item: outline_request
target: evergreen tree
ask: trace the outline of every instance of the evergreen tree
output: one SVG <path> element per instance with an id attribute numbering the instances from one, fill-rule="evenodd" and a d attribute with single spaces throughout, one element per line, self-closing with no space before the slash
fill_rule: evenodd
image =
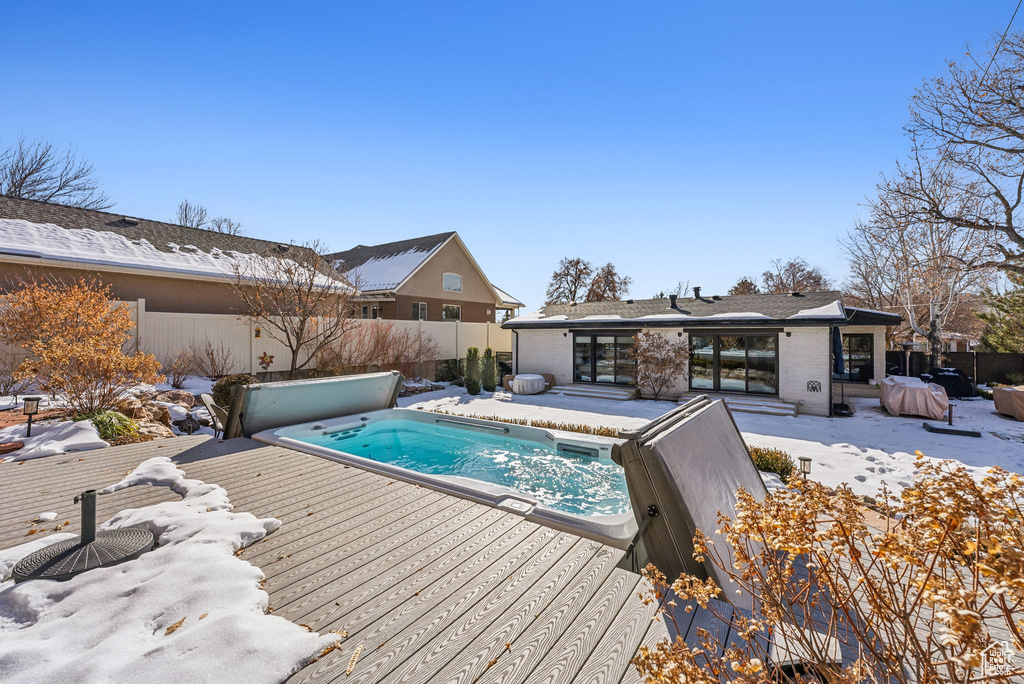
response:
<path id="1" fill-rule="evenodd" d="M 465 380 L 465 385 L 467 392 L 471 395 L 478 395 L 481 390 L 481 380 L 480 376 L 481 372 L 480 364 L 479 351 L 478 347 L 471 347 L 467 349 Z"/>
<path id="2" fill-rule="evenodd" d="M 493 350 L 489 347 L 484 350 L 482 361 L 482 372 L 481 381 L 484 392 L 494 392 L 498 383 L 496 362 Z"/>
<path id="3" fill-rule="evenodd" d="M 1024 353 L 1024 274 L 1010 272 L 1008 277 L 1013 287 L 1002 295 L 989 291 L 984 298 L 989 311 L 977 314 L 988 326 L 981 339 L 983 347 L 994 352 L 1013 353 Z"/>

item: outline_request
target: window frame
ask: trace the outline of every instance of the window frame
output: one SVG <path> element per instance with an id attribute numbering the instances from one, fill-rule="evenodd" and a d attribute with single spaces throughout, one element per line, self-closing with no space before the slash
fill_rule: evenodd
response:
<path id="1" fill-rule="evenodd" d="M 704 331 L 697 329 L 693 329 L 687 332 L 687 343 L 690 354 L 687 366 L 687 386 L 691 392 L 709 392 L 756 396 L 779 396 L 781 382 L 780 341 L 778 332 L 753 332 L 745 330 L 729 331 L 716 330 L 712 331 Z M 749 337 L 774 337 L 775 364 L 775 387 L 772 393 L 750 391 L 750 366 L 749 355 L 751 347 L 748 343 Z M 721 374 L 720 337 L 738 337 L 743 339 L 744 351 L 744 390 L 721 389 Z M 693 386 L 693 375 L 691 366 L 693 357 L 693 337 L 708 337 L 713 338 L 712 372 L 713 388 L 702 388 Z"/>
<path id="2" fill-rule="evenodd" d="M 870 338 L 869 353 L 870 365 L 870 376 L 875 376 L 875 337 L 874 333 L 844 333 L 842 336 L 843 343 L 844 381 L 852 383 L 865 384 L 873 378 L 869 377 L 854 380 L 850 378 L 851 364 L 851 352 L 849 346 L 849 341 L 853 338 L 857 337 L 862 338 Z"/>
<path id="3" fill-rule="evenodd" d="M 442 275 L 442 290 L 446 292 L 452 292 L 463 293 L 463 278 L 460 274 L 452 272 L 444 272 Z M 445 281 L 448 276 L 454 276 L 458 278 L 458 285 L 457 289 L 447 287 Z"/>
<path id="4" fill-rule="evenodd" d="M 455 304 L 442 304 L 442 321 L 448 321 L 461 322 L 461 312 L 462 306 Z M 458 317 L 453 319 L 445 317 L 445 310 L 449 308 L 458 310 Z"/>
<path id="5" fill-rule="evenodd" d="M 413 301 L 412 303 L 414 311 L 412 320 L 424 321 L 428 320 L 428 302 Z"/>

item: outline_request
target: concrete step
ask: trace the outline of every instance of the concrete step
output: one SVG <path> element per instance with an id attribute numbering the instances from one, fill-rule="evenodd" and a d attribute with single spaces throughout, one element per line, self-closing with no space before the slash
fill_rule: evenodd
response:
<path id="1" fill-rule="evenodd" d="M 735 412 L 780 416 L 791 416 L 796 417 L 798 413 L 798 405 L 783 401 L 777 397 L 759 397 L 748 395 L 731 395 L 707 393 L 710 398 L 723 400 L 730 409 Z M 687 393 L 680 397 L 679 402 L 682 403 L 701 395 L 701 393 Z"/>
<path id="2" fill-rule="evenodd" d="M 593 398 L 620 401 L 627 401 L 634 398 L 634 391 L 631 389 L 600 386 L 573 385 L 558 385 L 549 390 L 547 394 L 555 394 L 567 396 Z"/>

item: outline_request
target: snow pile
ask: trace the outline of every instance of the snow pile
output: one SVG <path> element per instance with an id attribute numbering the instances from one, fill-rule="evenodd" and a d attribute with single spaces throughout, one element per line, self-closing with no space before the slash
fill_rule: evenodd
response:
<path id="1" fill-rule="evenodd" d="M 104 489 L 104 493 L 141 483 L 166 486 L 183 495 L 183 500 L 123 511 L 104 524 L 104 528 L 138 525 L 152 530 L 160 546 L 133 561 L 84 573 L 67 582 L 0 583 L 0 671 L 6 681 L 145 682 L 242 682 L 249 684 L 280 682 L 336 640 L 334 635 L 321 636 L 279 617 L 266 614 L 268 596 L 258 585 L 265 577 L 260 569 L 234 556 L 234 552 L 266 536 L 281 524 L 277 519 L 258 519 L 250 513 L 234 513 L 224 488 L 185 477 L 165 456 L 146 460 L 121 482 Z M 8 551 L 4 556 L 23 556 L 40 546 L 36 541 Z M 54 535 L 38 541 L 50 542 L 59 538 Z"/>
<path id="2" fill-rule="evenodd" d="M 15 452 L 0 457 L 0 463 L 7 461 L 19 461 L 67 453 L 109 447 L 108 443 L 100 439 L 98 431 L 90 421 L 44 421 L 32 424 L 32 437 L 25 437 L 26 425 L 22 424 L 0 428 L 0 443 L 16 441 L 21 441 L 26 445 Z"/>
<path id="3" fill-rule="evenodd" d="M 840 301 L 836 300 L 828 304 L 818 307 L 802 310 L 788 317 L 788 319 L 841 318 L 845 318 L 845 313 Z"/>

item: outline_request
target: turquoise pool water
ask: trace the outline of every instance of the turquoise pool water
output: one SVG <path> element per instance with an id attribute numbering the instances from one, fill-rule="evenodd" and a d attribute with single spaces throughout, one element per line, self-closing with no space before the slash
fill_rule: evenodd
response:
<path id="1" fill-rule="evenodd" d="M 567 513 L 586 516 L 623 514 L 631 511 L 623 470 L 610 459 L 559 452 L 547 444 L 463 428 L 422 423 L 412 420 L 390 419 L 343 431 L 323 435 L 296 437 L 300 441 L 425 474 L 466 477 L 509 488 L 535 497 L 540 504 Z"/>

